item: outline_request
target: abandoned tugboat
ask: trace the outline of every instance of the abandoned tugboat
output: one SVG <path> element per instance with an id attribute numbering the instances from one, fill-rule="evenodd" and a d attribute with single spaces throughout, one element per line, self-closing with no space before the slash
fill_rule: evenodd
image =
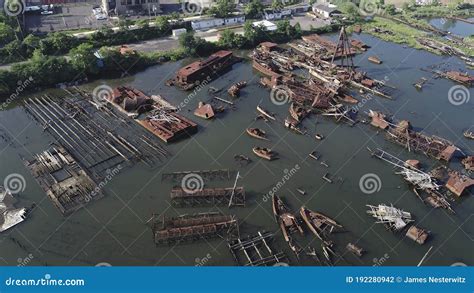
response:
<path id="1" fill-rule="evenodd" d="M 266 137 L 266 132 L 258 128 L 247 128 L 246 131 L 249 135 L 258 139 L 267 140 L 269 139 L 267 138 Z"/>
<path id="2" fill-rule="evenodd" d="M 175 85 L 185 90 L 190 90 L 199 85 L 205 82 L 209 83 L 211 80 L 220 75 L 234 64 L 240 60 L 240 58 L 235 57 L 231 51 L 221 50 L 209 56 L 206 60 L 196 61 L 180 69 L 174 77 L 165 83 L 169 86 Z"/>
<path id="3" fill-rule="evenodd" d="M 273 160 L 277 159 L 277 153 L 271 150 L 271 149 L 260 147 L 254 147 L 253 150 L 254 154 L 257 155 L 257 156 L 270 161 Z"/>
<path id="4" fill-rule="evenodd" d="M 320 213 L 312 211 L 303 206 L 300 210 L 300 214 L 303 220 L 311 231 L 316 235 L 319 239 L 324 240 L 324 234 L 328 234 L 332 232 L 336 228 L 342 228 L 342 226 L 332 219 Z"/>

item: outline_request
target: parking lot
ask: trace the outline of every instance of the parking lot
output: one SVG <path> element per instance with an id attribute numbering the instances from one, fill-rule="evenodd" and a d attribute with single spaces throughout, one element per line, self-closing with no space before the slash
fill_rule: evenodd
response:
<path id="1" fill-rule="evenodd" d="M 325 26 L 330 24 L 330 20 L 324 20 L 320 18 L 314 18 L 305 14 L 296 14 L 298 15 L 293 15 L 293 16 L 290 20 L 290 25 L 294 25 L 299 22 L 302 29 L 303 30 L 310 30 L 312 26 L 312 28 L 317 28 Z"/>
<path id="2" fill-rule="evenodd" d="M 61 4 L 55 5 L 54 14 L 50 15 L 30 14 L 25 14 L 25 25 L 30 31 L 45 32 L 76 29 L 91 29 L 98 28 L 110 24 L 110 20 L 97 20 L 93 14 L 92 11 L 93 6 L 99 4 L 99 0 L 94 1 L 89 1 L 86 3 L 79 3 Z"/>

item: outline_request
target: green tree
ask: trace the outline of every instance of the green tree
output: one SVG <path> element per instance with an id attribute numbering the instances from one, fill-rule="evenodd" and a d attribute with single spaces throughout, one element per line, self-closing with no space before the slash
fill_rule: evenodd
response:
<path id="1" fill-rule="evenodd" d="M 156 26 L 158 30 L 162 33 L 164 33 L 170 30 L 171 27 L 170 26 L 168 17 L 164 16 L 160 16 L 156 18 L 155 23 Z"/>
<path id="2" fill-rule="evenodd" d="M 77 47 L 70 50 L 69 55 L 71 64 L 74 69 L 85 74 L 96 74 L 100 71 L 97 65 L 97 59 L 94 53 L 95 51 L 92 44 L 88 43 L 83 43 Z"/>
<path id="3" fill-rule="evenodd" d="M 196 54 L 197 43 L 193 32 L 187 32 L 180 35 L 179 36 L 179 43 L 180 45 L 184 50 L 186 54 L 191 56 Z"/>
<path id="4" fill-rule="evenodd" d="M 247 4 L 245 8 L 245 14 L 247 18 L 252 19 L 258 18 L 263 12 L 264 8 L 264 6 L 260 0 L 253 0 Z"/>
<path id="5" fill-rule="evenodd" d="M 394 5 L 393 4 L 389 4 L 385 6 L 385 12 L 389 14 L 389 15 L 393 15 L 396 14 L 396 9 Z"/>
<path id="6" fill-rule="evenodd" d="M 24 48 L 24 50 L 27 56 L 31 56 L 35 50 L 40 48 L 40 43 L 41 39 L 37 36 L 30 34 L 23 40 L 22 44 Z"/>
<path id="7" fill-rule="evenodd" d="M 3 45 L 8 43 L 14 40 L 15 38 L 15 33 L 13 28 L 7 24 L 5 23 L 1 23 L 0 21 L 0 45 Z"/>
<path id="8" fill-rule="evenodd" d="M 284 5 L 281 0 L 273 0 L 271 6 L 272 9 L 283 9 L 284 7 Z"/>
<path id="9" fill-rule="evenodd" d="M 228 16 L 230 13 L 234 11 L 235 7 L 234 1 L 230 0 L 217 0 L 215 4 L 209 9 L 209 13 L 214 14 L 215 16 L 223 18 Z"/>

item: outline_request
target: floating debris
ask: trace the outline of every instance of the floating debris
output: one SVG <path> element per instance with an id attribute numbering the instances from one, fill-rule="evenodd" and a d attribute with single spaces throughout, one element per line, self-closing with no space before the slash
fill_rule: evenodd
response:
<path id="1" fill-rule="evenodd" d="M 273 116 L 275 115 L 269 112 L 264 109 L 259 104 L 257 107 L 257 111 L 259 112 L 266 117 L 272 120 L 276 120 L 275 116 Z"/>
<path id="2" fill-rule="evenodd" d="M 377 223 L 381 223 L 385 225 L 388 229 L 392 230 L 397 231 L 401 230 L 406 227 L 406 225 L 413 221 L 410 213 L 404 211 L 396 208 L 392 206 L 387 206 L 383 204 L 377 205 L 379 206 L 365 205 L 371 209 L 366 212 L 377 220 L 376 224 Z"/>
<path id="3" fill-rule="evenodd" d="M 459 197 L 468 189 L 472 186 L 474 186 L 474 179 L 455 171 L 451 171 L 449 175 L 449 179 L 445 185 L 445 187 L 457 196 Z"/>
<path id="4" fill-rule="evenodd" d="M 171 199 L 171 203 L 175 206 L 181 207 L 188 206 L 211 206 L 228 205 L 230 201 L 232 205 L 241 206 L 245 206 L 245 191 L 243 187 L 230 188 L 204 188 L 200 190 L 184 190 L 181 188 L 173 188 L 170 195 Z"/>
<path id="5" fill-rule="evenodd" d="M 301 195 L 305 195 L 306 193 L 306 191 L 302 189 L 298 188 L 296 189 Z"/>
<path id="6" fill-rule="evenodd" d="M 229 248 L 235 260 L 238 265 L 251 266 L 283 265 L 286 266 L 287 257 L 283 251 L 274 252 L 269 244 L 273 241 L 274 234 L 267 232 L 263 232 L 258 231 L 256 235 L 252 235 L 244 238 L 239 238 L 231 240 L 228 243 Z M 241 252 L 246 260 L 242 263 L 242 259 Z"/>
<path id="7" fill-rule="evenodd" d="M 429 232 L 426 231 L 413 225 L 408 230 L 406 234 L 406 236 L 421 245 L 425 243 L 429 235 Z"/>
<path id="8" fill-rule="evenodd" d="M 228 90 L 228 94 L 233 97 L 235 98 L 240 96 L 240 90 L 245 87 L 246 87 L 247 83 L 246 81 L 241 81 L 231 86 Z"/>
<path id="9" fill-rule="evenodd" d="M 378 57 L 374 56 L 369 56 L 368 59 L 371 62 L 377 64 L 382 64 L 382 62 Z"/>
<path id="10" fill-rule="evenodd" d="M 360 257 L 363 255 L 364 251 L 363 249 L 359 247 L 352 243 L 348 243 L 346 246 L 346 249 L 356 255 Z"/>
<path id="11" fill-rule="evenodd" d="M 13 196 L 10 191 L 6 190 L 0 185 L 0 233 L 5 231 L 13 227 L 26 220 L 29 211 L 25 208 L 15 208 L 15 204 L 16 200 Z"/>
<path id="12" fill-rule="evenodd" d="M 194 112 L 194 115 L 198 116 L 198 117 L 206 119 L 210 119 L 214 118 L 215 114 L 214 110 L 211 104 L 206 104 L 202 102 L 199 102 L 198 107 Z"/>

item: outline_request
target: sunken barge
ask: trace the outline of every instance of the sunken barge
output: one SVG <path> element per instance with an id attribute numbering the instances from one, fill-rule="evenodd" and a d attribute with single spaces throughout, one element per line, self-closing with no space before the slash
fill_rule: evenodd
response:
<path id="1" fill-rule="evenodd" d="M 180 69 L 173 78 L 165 82 L 169 87 L 174 85 L 184 90 L 190 90 L 199 85 L 205 82 L 209 82 L 230 68 L 241 59 L 234 56 L 232 51 L 221 50 L 211 55 L 205 60 L 196 61 Z"/>
<path id="2" fill-rule="evenodd" d="M 231 234 L 238 232 L 238 222 L 235 216 L 231 215 L 225 215 L 218 213 L 202 213 L 204 214 L 184 215 L 167 219 L 163 217 L 161 221 L 157 221 L 152 224 L 152 228 L 154 239 L 156 245 L 168 245 L 192 242 L 199 240 L 208 239 Z"/>

